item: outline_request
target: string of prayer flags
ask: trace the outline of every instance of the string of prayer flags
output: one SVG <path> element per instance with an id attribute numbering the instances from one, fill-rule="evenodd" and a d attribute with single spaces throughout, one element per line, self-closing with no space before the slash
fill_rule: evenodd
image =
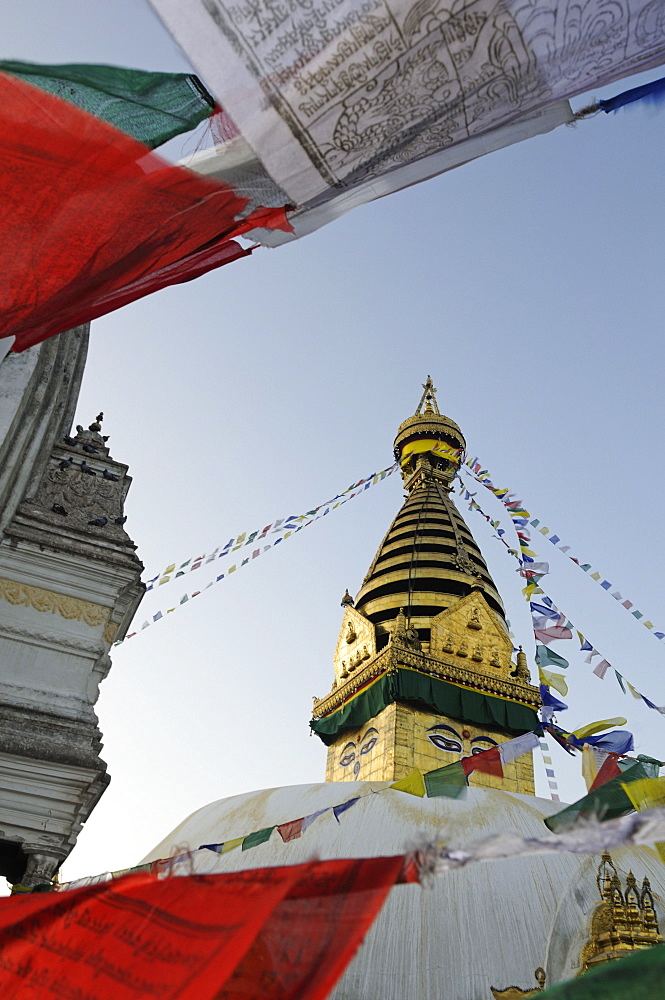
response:
<path id="1" fill-rule="evenodd" d="M 589 563 L 581 562 L 579 558 L 570 554 L 571 545 L 560 545 L 561 538 L 547 527 L 542 526 L 539 519 L 531 519 L 529 512 L 523 511 L 527 521 L 519 521 L 522 532 L 526 531 L 528 525 L 535 528 L 574 563 L 583 572 L 593 580 L 659 640 L 665 639 L 665 631 L 659 631 L 653 623 L 640 610 L 636 609 L 633 602 L 624 598 L 621 592 L 613 588 L 613 584 L 609 581 Z M 484 486 L 498 498 L 510 512 L 514 525 L 518 527 L 518 519 L 514 517 L 509 498 L 513 496 L 506 490 L 495 488 L 487 470 L 482 468 L 478 460 L 474 458 L 466 462 L 464 469 L 475 481 Z M 527 600 L 535 591 L 535 587 L 528 596 Z M 529 571 L 529 576 L 533 577 L 533 573 Z M 544 572 L 549 572 L 549 568 Z"/>
<path id="2" fill-rule="evenodd" d="M 539 666 L 545 666 L 544 658 L 558 656 L 547 649 L 548 642 L 558 639 L 572 639 L 573 623 L 558 609 L 540 586 L 533 588 L 524 588 L 523 593 L 531 608 L 536 624 L 534 635 L 537 642 L 537 654 Z M 593 669 L 593 673 L 603 680 L 609 669 L 613 669 L 618 683 L 625 695 L 627 687 L 634 698 L 641 700 L 651 709 L 665 716 L 665 706 L 659 706 L 631 685 L 591 643 L 580 630 L 575 629 L 580 642 L 580 651 L 587 651 L 586 663 L 591 664 L 596 657 L 601 657 Z M 538 611 L 533 610 L 534 602 L 530 600 L 534 593 L 543 595 L 536 606 L 557 614 L 559 621 L 564 621 L 565 625 L 557 625 L 546 628 L 537 626 L 547 624 L 551 619 Z M 504 539 L 500 537 L 509 554 L 521 562 L 519 554 L 508 547 Z M 474 507 L 486 520 L 490 520 L 481 507 L 474 500 Z M 569 662 L 561 656 L 558 666 L 567 667 Z M 544 722 L 549 723 L 551 719 L 551 711 L 546 711 L 544 717 Z M 521 564 L 520 571 L 524 568 Z"/>
<path id="3" fill-rule="evenodd" d="M 635 809 L 624 788 L 626 782 L 651 776 L 645 769 L 644 764 L 638 761 L 631 764 L 629 768 L 618 776 L 611 779 L 601 786 L 561 811 L 545 819 L 546 826 L 555 833 L 559 833 L 572 827 L 579 818 L 589 818 L 594 816 L 601 820 L 611 819 L 626 815 Z"/>
<path id="4" fill-rule="evenodd" d="M 550 792 L 550 796 L 553 801 L 560 801 L 558 785 L 552 759 L 550 755 L 549 746 L 544 740 L 539 739 L 539 745 L 543 756 L 543 760 L 546 770 L 546 775 Z"/>
<path id="5" fill-rule="evenodd" d="M 99 118 L 147 146 L 153 148 L 184 132 L 191 130 L 214 113 L 215 102 L 198 78 L 192 74 L 155 72 L 104 65 L 71 64 L 63 65 L 47 65 L 5 60 L 0 60 L 0 71 L 10 74 Z"/>
<path id="6" fill-rule="evenodd" d="M 232 187 L 169 164 L 133 138 L 70 103 L 34 87 L 15 76 L 0 72 L 0 198 L 5 208 L 0 229 L 0 265 L 6 294 L 2 316 L 3 337 L 15 336 L 11 350 L 18 353 L 52 336 L 87 322 L 160 287 L 190 278 L 189 267 L 200 273 L 206 257 L 225 252 L 233 238 L 252 229 L 258 221 L 267 226 L 288 226 L 283 209 L 257 209 L 247 215 L 248 199 L 237 196 Z"/>
<path id="7" fill-rule="evenodd" d="M 270 543 L 253 549 L 251 555 L 228 567 L 225 573 L 220 573 L 203 588 L 182 596 L 178 603 L 178 607 L 183 605 L 245 566 L 280 543 L 348 501 L 353 499 L 372 486 L 390 476 L 398 466 L 393 465 L 348 488 L 341 496 L 346 498 L 331 505 L 330 501 L 315 508 L 305 514 L 279 521 L 280 530 L 289 523 L 290 528 Z M 231 539 L 222 552 L 217 549 L 207 557 L 199 556 L 194 561 L 190 559 L 181 565 L 181 569 L 192 563 L 190 570 L 199 568 L 204 558 L 206 563 L 226 555 L 231 551 L 253 544 L 266 535 L 270 526 L 269 524 L 259 536 L 258 530 L 250 534 L 248 539 L 245 532 L 236 539 Z M 118 646 L 123 642 L 134 637 L 141 631 L 177 610 L 175 606 L 164 611 L 158 610 L 152 617 L 152 621 L 146 619 L 139 629 L 127 634 L 124 639 L 119 640 L 113 645 Z M 158 575 L 149 582 L 148 590 L 154 589 L 155 581 L 159 580 L 158 587 L 173 578 L 165 574 Z M 172 562 L 166 568 L 170 573 L 176 566 Z M 177 572 L 174 578 L 184 574 Z M 363 484 L 363 490 L 357 489 Z"/>
<path id="8" fill-rule="evenodd" d="M 148 592 L 156 585 L 161 586 L 189 572 L 197 570 L 203 565 L 228 556 L 232 552 L 262 541 L 269 535 L 279 535 L 274 544 L 290 536 L 318 516 L 324 516 L 361 493 L 392 475 L 397 467 L 397 462 L 392 465 L 352 483 L 346 490 L 303 514 L 277 519 L 263 528 L 248 532 L 243 532 L 236 537 L 232 537 L 224 546 L 219 546 L 210 553 L 188 558 L 176 568 L 176 562 L 171 562 L 159 573 L 146 580 Z M 324 515 L 318 514 L 323 510 Z"/>

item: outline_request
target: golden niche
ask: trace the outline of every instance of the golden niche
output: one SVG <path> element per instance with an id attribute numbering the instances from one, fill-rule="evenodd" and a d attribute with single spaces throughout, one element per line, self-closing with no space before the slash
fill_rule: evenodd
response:
<path id="1" fill-rule="evenodd" d="M 620 958 L 634 951 L 650 947 L 663 942 L 663 938 L 659 931 L 649 880 L 645 876 L 640 890 L 631 870 L 627 876 L 624 890 L 615 866 L 609 853 L 604 853 L 598 868 L 597 881 L 601 901 L 596 907 L 592 916 L 590 938 L 583 948 L 580 957 L 581 968 L 579 975 L 602 963 Z"/>

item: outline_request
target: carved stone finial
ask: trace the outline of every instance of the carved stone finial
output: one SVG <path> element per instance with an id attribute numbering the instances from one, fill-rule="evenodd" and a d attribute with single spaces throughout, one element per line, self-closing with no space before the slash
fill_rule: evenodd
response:
<path id="1" fill-rule="evenodd" d="M 101 424 L 103 420 L 104 416 L 103 412 L 100 412 L 95 419 L 95 420 L 88 428 L 91 432 L 95 432 L 99 433 L 101 430 Z"/>
<path id="2" fill-rule="evenodd" d="M 354 601 L 353 597 L 349 593 L 348 588 L 347 588 L 343 597 L 341 601 L 341 606 L 344 607 L 351 606 L 349 607 L 354 607 Z"/>

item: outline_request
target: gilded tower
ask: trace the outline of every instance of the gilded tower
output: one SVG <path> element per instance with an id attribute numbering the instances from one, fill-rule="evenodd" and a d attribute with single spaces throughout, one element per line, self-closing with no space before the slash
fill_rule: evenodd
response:
<path id="1" fill-rule="evenodd" d="M 311 727 L 328 747 L 326 781 L 400 779 L 415 766 L 425 773 L 535 729 L 540 701 L 537 688 L 531 685 L 525 654 L 519 652 L 515 660 L 501 599 L 481 554 L 451 495 L 453 480 L 466 444 L 458 424 L 440 413 L 430 377 L 415 413 L 400 425 L 393 446 L 406 491 L 406 500 L 380 545 L 355 601 L 347 592 L 342 601 L 344 615 L 334 658 L 334 679 L 331 693 L 315 702 Z M 533 762 L 529 755 L 505 765 L 503 778 L 474 771 L 469 784 L 534 795 Z"/>

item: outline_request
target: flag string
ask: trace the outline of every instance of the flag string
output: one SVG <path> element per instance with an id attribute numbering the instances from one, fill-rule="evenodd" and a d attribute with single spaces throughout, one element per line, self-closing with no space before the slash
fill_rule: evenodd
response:
<path id="1" fill-rule="evenodd" d="M 475 481 L 489 490 L 509 511 L 514 524 L 522 524 L 522 530 L 527 530 L 527 526 L 533 527 L 561 552 L 565 555 L 583 572 L 606 592 L 659 640 L 665 639 L 665 631 L 656 630 L 656 626 L 629 600 L 624 598 L 617 588 L 589 563 L 582 562 L 574 555 L 570 554 L 571 545 L 559 544 L 562 540 L 559 535 L 542 525 L 539 519 L 531 518 L 531 514 L 523 508 L 521 501 L 514 501 L 515 494 L 510 493 L 508 489 L 496 488 L 487 470 L 483 468 L 477 458 L 466 461 L 466 466 L 462 467 L 467 475 L 472 476 Z"/>
<path id="2" fill-rule="evenodd" d="M 113 645 L 118 646 L 137 635 L 201 594 L 290 537 L 359 495 L 391 475 L 397 467 L 397 463 L 356 483 L 327 503 L 321 504 L 304 514 L 285 519 L 268 526 L 261 531 L 251 532 L 248 538 L 245 533 L 229 542 L 220 553 L 218 548 L 208 556 L 200 556 L 194 565 L 189 566 L 190 560 L 182 564 L 181 571 L 161 582 L 169 582 L 185 572 L 200 568 L 204 560 L 208 563 L 250 545 L 256 546 L 245 557 L 239 559 L 203 587 L 190 593 L 186 592 L 174 606 L 154 613 L 150 618 L 144 620 L 140 628 L 135 629 Z M 260 544 L 267 536 L 271 528 L 279 532 L 279 536 L 266 544 Z M 153 586 L 148 586 L 146 590 L 152 590 Z"/>
<path id="3" fill-rule="evenodd" d="M 611 668 L 624 695 L 629 692 L 636 700 L 641 700 L 651 709 L 665 716 L 665 706 L 658 706 L 633 686 L 589 641 L 557 607 L 541 586 L 542 578 L 550 573 L 547 564 L 537 562 L 538 555 L 530 549 L 530 536 L 527 528 L 516 528 L 521 547 L 519 551 L 509 545 L 499 521 L 491 519 L 469 491 L 465 490 L 465 499 L 469 500 L 469 510 L 477 510 L 494 529 L 496 533 L 492 536 L 503 544 L 507 551 L 519 564 L 518 572 L 528 580 L 522 592 L 530 607 L 540 678 L 546 677 L 546 686 L 556 686 L 556 678 L 564 676 L 551 673 L 547 668 L 552 665 L 564 669 L 569 666 L 568 660 L 547 648 L 552 641 L 572 639 L 572 628 L 576 630 L 580 643 L 580 651 L 587 652 L 586 662 L 590 665 L 595 657 L 601 657 L 592 672 L 602 680 Z M 567 706 L 553 698 L 550 705 L 561 710 Z M 541 603 L 534 603 L 530 598 L 540 595 Z M 518 500 L 519 508 L 526 515 Z"/>

